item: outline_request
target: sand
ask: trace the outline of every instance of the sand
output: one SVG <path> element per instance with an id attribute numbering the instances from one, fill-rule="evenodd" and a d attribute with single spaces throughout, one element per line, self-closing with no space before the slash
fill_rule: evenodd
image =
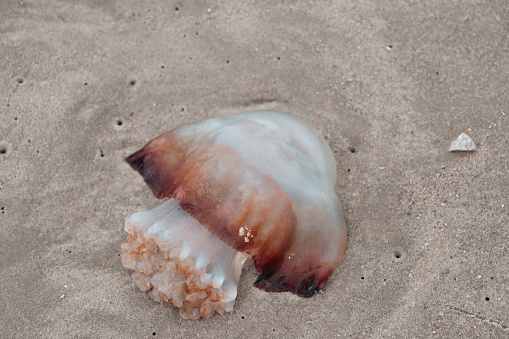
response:
<path id="1" fill-rule="evenodd" d="M 410 4 L 406 1 L 261 2 L 165 1 L 5 1 L 0 2 L 0 333 L 4 338 L 333 338 L 503 338 L 509 336 L 509 151 L 508 1 L 423 1 Z M 156 136 L 179 125 L 214 116 L 225 116 L 251 110 L 277 110 L 290 112 L 318 128 L 334 151 L 338 167 L 337 191 L 345 214 L 349 236 L 344 258 L 320 294 L 306 300 L 287 293 L 265 293 L 252 286 L 258 274 L 245 268 L 233 312 L 203 320 L 181 320 L 178 309 L 155 302 L 135 285 L 120 259 L 125 216 L 159 204 L 136 173 L 123 160 Z M 479 149 L 470 153 L 448 153 L 449 144 L 466 130 Z"/>

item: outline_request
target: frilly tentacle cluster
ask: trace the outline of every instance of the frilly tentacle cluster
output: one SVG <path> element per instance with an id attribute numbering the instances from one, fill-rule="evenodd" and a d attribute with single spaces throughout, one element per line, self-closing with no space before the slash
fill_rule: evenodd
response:
<path id="1" fill-rule="evenodd" d="M 163 302 L 179 308 L 181 316 L 186 319 L 208 318 L 216 312 L 221 314 L 232 311 L 237 292 L 237 286 L 246 255 L 233 249 L 222 242 L 181 209 L 176 199 L 170 199 L 151 211 L 135 213 L 126 218 L 125 230 L 129 232 L 127 242 L 122 245 L 122 262 L 124 266 L 135 271 L 132 275 L 137 286 L 143 291 L 149 291 L 149 295 L 156 301 Z"/>

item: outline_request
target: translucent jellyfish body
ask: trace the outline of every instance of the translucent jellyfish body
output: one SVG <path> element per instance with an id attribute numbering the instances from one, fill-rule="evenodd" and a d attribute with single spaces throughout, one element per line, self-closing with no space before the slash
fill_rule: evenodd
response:
<path id="1" fill-rule="evenodd" d="M 133 277 L 140 289 L 147 290 L 152 298 L 181 308 L 181 316 L 185 318 L 209 317 L 215 312 L 231 311 L 237 294 L 237 285 L 245 259 L 251 257 L 259 274 L 254 286 L 269 292 L 289 291 L 303 297 L 309 297 L 322 287 L 342 258 L 346 242 L 346 226 L 335 190 L 336 166 L 332 152 L 323 138 L 315 129 L 292 115 L 279 112 L 261 111 L 245 113 L 229 117 L 209 119 L 177 128 L 154 139 L 143 148 L 126 159 L 129 164 L 140 173 L 156 197 L 167 200 L 151 211 L 136 213 L 127 217 L 125 230 L 129 232 L 127 242 L 122 245 L 124 266 L 134 270 Z"/>

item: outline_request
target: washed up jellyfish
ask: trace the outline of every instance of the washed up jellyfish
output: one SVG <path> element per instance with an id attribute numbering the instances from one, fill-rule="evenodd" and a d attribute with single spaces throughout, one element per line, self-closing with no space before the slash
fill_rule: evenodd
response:
<path id="1" fill-rule="evenodd" d="M 245 261 L 250 257 L 259 275 L 253 285 L 267 292 L 290 292 L 302 297 L 309 297 L 322 288 L 342 258 L 346 243 L 346 226 L 335 190 L 336 178 L 336 164 L 333 154 L 323 137 L 311 126 L 290 114 L 271 111 L 257 111 L 226 117 L 209 119 L 176 128 L 152 140 L 143 148 L 126 158 L 131 167 L 139 172 L 156 197 L 164 200 L 160 205 L 149 211 L 135 213 L 126 217 L 125 226 L 128 236 L 126 243 L 122 244 L 122 264 L 135 272 L 131 274 L 137 286 L 156 301 L 167 303 L 179 308 L 181 317 L 187 319 L 208 318 L 216 312 L 222 314 L 233 310 L 239 278 Z"/>

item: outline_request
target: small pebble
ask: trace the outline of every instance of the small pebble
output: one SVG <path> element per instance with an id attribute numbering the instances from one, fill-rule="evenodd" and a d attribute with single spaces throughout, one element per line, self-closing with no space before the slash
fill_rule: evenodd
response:
<path id="1" fill-rule="evenodd" d="M 450 152 L 461 151 L 473 151 L 477 150 L 476 146 L 474 142 L 469 135 L 465 133 L 461 133 L 459 137 L 450 144 L 449 150 Z"/>

